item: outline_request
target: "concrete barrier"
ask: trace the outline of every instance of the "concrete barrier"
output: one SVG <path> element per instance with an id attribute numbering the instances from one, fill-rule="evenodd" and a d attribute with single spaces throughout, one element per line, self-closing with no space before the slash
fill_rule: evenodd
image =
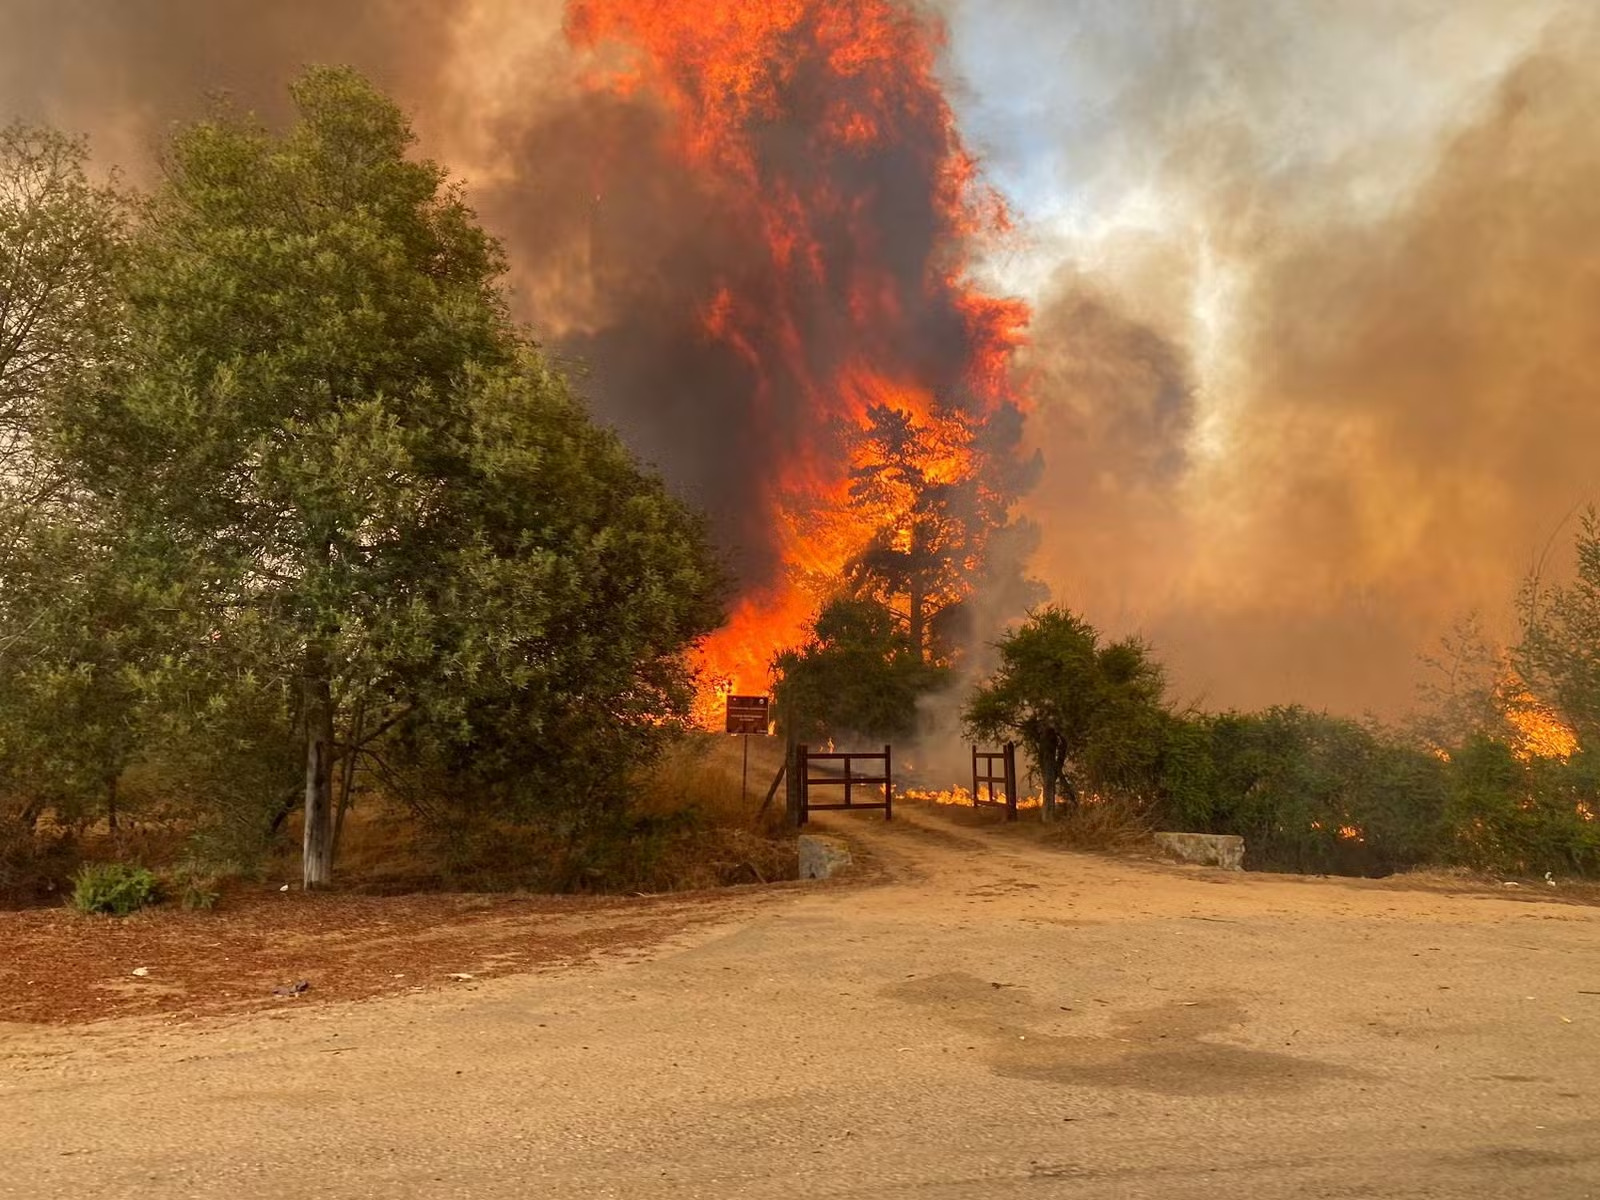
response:
<path id="1" fill-rule="evenodd" d="M 1214 835 L 1187 833 L 1158 833 L 1154 835 L 1157 844 L 1167 855 L 1179 861 L 1199 865 L 1219 867 L 1226 870 L 1242 870 L 1245 847 L 1244 838 L 1233 835 Z"/>
<path id="2" fill-rule="evenodd" d="M 818 880 L 830 878 L 848 868 L 852 861 L 849 851 L 842 843 L 832 839 L 815 835 L 803 835 L 798 839 L 799 877 L 803 880 Z"/>

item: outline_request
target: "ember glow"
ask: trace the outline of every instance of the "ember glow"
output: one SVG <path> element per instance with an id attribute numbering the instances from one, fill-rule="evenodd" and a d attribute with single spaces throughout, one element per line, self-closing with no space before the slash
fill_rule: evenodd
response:
<path id="1" fill-rule="evenodd" d="M 744 460 L 726 469 L 762 474 L 743 539 L 764 541 L 764 570 L 745 572 L 729 623 L 704 650 L 704 674 L 712 688 L 763 691 L 774 652 L 801 641 L 817 607 L 819 581 L 833 581 L 881 530 L 884 515 L 850 504 L 853 446 L 875 407 L 907 416 L 929 448 L 921 469 L 932 479 L 974 470 L 975 449 L 960 435 L 1002 411 L 1026 407 L 1012 382 L 1011 361 L 1030 316 L 1024 303 L 986 295 L 968 276 L 974 248 L 1008 229 L 1006 207 L 980 180 L 976 162 L 963 146 L 935 72 L 945 32 L 934 18 L 888 0 L 694 0 L 667 5 L 651 0 L 572 0 L 566 36 L 591 62 L 585 85 L 594 95 L 656 106 L 663 115 L 669 161 L 713 200 L 721 233 L 746 249 L 696 281 L 692 330 L 706 352 L 738 363 L 749 417 Z M 627 185 L 622 171 L 595 190 Z"/>

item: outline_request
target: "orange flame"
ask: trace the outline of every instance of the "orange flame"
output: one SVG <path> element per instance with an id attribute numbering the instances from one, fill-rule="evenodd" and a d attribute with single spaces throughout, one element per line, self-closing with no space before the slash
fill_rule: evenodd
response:
<path id="1" fill-rule="evenodd" d="M 1578 750 L 1578 739 L 1575 732 L 1550 705 L 1539 699 L 1515 672 L 1507 670 L 1498 685 L 1496 699 L 1508 729 L 1510 746 L 1514 754 L 1525 762 L 1539 758 L 1568 759 Z"/>
<path id="2" fill-rule="evenodd" d="M 927 428 L 952 404 L 975 421 L 1021 401 L 1010 368 L 1030 315 L 1023 302 L 985 295 L 968 277 L 969 253 L 978 240 L 1009 228 L 1005 204 L 980 182 L 978 164 L 963 146 L 935 73 L 945 31 L 933 17 L 891 0 L 570 0 L 566 32 L 574 45 L 595 54 L 592 89 L 653 98 L 669 116 L 677 162 L 716 191 L 765 258 L 751 274 L 779 284 L 754 290 L 744 278 L 723 278 L 698 306 L 699 333 L 745 361 L 758 381 L 748 402 L 758 414 L 773 415 L 777 393 L 803 395 L 807 420 L 787 431 L 767 489 L 764 518 L 785 571 L 739 596 L 727 625 L 704 648 L 703 676 L 724 689 L 763 690 L 774 653 L 801 640 L 819 602 L 814 581 L 834 579 L 875 534 L 872 514 L 851 511 L 848 460 L 839 432 L 864 429 L 872 406 L 889 406 Z M 971 451 L 952 444 L 947 460 L 922 464 L 929 476 L 974 469 Z M 908 226 L 922 231 L 907 250 Z"/>

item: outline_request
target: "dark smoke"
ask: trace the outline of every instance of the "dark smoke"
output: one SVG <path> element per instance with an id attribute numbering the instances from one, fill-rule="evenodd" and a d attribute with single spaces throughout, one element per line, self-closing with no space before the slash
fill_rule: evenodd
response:
<path id="1" fill-rule="evenodd" d="M 771 500 L 775 483 L 797 458 L 843 465 L 832 422 L 848 410 L 830 385 L 847 363 L 863 362 L 898 380 L 914 381 L 957 408 L 973 405 L 963 377 L 974 356 L 969 323 L 942 279 L 960 234 L 942 203 L 941 173 L 954 146 L 948 111 L 937 91 L 908 87 L 887 100 L 871 89 L 872 72 L 855 79 L 833 68 L 820 23 L 804 22 L 786 39 L 790 70 L 775 73 L 778 118 L 752 113 L 734 134 L 753 150 L 754 188 L 736 174 L 688 168 L 659 89 L 645 88 L 625 97 L 576 85 L 532 108 L 505 108 L 494 140 L 503 150 L 501 182 L 478 190 L 480 207 L 518 260 L 524 306 L 535 328 L 550 330 L 564 354 L 590 367 L 587 389 L 598 411 L 713 517 L 747 585 L 771 580 L 779 567 Z M 781 270 L 752 198 L 803 196 L 818 270 Z M 865 149 L 817 137 L 825 112 L 863 112 L 896 135 Z M 705 330 L 705 313 L 723 290 L 734 298 L 735 338 L 713 338 Z M 884 311 L 861 317 L 862 295 Z"/>

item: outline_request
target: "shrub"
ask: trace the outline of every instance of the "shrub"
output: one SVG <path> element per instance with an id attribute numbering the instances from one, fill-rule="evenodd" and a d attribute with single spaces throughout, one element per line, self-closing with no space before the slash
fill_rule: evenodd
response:
<path id="1" fill-rule="evenodd" d="M 245 874 L 244 869 L 234 862 L 215 862 L 200 858 L 190 857 L 181 861 L 160 876 L 160 888 L 163 893 L 177 897 L 182 907 L 189 911 L 214 909 L 221 897 L 220 888 L 225 879 Z"/>
<path id="2" fill-rule="evenodd" d="M 155 876 L 146 869 L 125 864 L 88 864 L 80 869 L 74 880 L 73 905 L 81 912 L 125 916 L 155 901 L 157 893 Z"/>
<path id="3" fill-rule="evenodd" d="M 1152 845 L 1155 828 L 1152 806 L 1132 796 L 1115 795 L 1090 798 L 1061 812 L 1056 820 L 1045 827 L 1045 840 L 1060 846 L 1081 851 L 1123 853 L 1147 850 Z"/>
<path id="4" fill-rule="evenodd" d="M 1600 823 L 1592 819 L 1593 769 L 1586 752 L 1569 762 L 1547 759 L 1521 762 L 1506 745 L 1479 735 L 1455 752 L 1449 770 L 1452 839 L 1448 849 L 1449 861 L 1477 870 L 1535 876 L 1547 871 L 1585 875 L 1600 872 Z"/>

